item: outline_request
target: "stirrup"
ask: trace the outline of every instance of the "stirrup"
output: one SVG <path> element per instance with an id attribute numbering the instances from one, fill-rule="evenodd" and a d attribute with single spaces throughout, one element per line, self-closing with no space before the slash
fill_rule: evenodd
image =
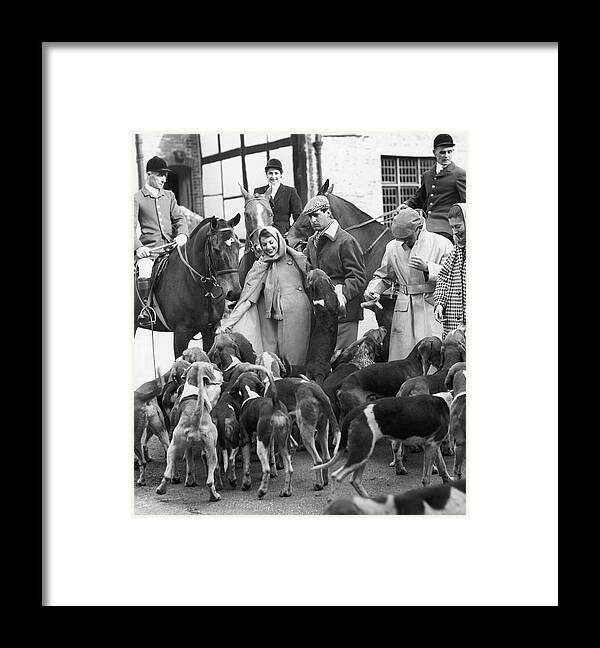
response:
<path id="1" fill-rule="evenodd" d="M 144 305 L 141 310 L 138 316 L 138 323 L 143 324 L 151 325 L 153 326 L 156 322 L 156 313 L 154 308 L 148 305 Z"/>

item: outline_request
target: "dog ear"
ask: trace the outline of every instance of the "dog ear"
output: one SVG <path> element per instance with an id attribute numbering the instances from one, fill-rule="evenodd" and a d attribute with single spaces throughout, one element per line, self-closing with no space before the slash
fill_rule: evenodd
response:
<path id="1" fill-rule="evenodd" d="M 431 365 L 431 344 L 430 340 L 426 339 L 420 342 L 418 346 L 418 356 L 421 362 L 422 371 L 422 375 L 426 375 Z"/>
<path id="2" fill-rule="evenodd" d="M 282 378 L 285 377 L 286 373 L 286 369 L 281 360 L 278 356 L 277 358 L 278 366 L 279 366 L 280 374 Z"/>

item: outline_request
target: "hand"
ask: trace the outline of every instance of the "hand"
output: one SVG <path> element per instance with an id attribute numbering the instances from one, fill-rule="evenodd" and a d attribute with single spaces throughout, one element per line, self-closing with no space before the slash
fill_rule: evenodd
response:
<path id="1" fill-rule="evenodd" d="M 427 262 L 418 256 L 411 256 L 408 263 L 409 267 L 425 272 L 428 271 L 428 266 Z"/>
<path id="2" fill-rule="evenodd" d="M 342 291 L 343 288 L 341 284 L 337 284 L 334 288 L 341 308 L 345 308 L 347 301 Z"/>
<path id="3" fill-rule="evenodd" d="M 141 246 L 136 249 L 136 254 L 138 258 L 144 258 L 149 257 L 151 253 L 149 248 L 145 246 Z"/>
<path id="4" fill-rule="evenodd" d="M 177 245 L 181 247 L 182 246 L 187 242 L 188 238 L 185 234 L 180 234 L 175 237 L 174 242 L 178 244 Z"/>
<path id="5" fill-rule="evenodd" d="M 367 289 L 366 291 L 365 289 L 364 295 L 365 301 L 368 301 L 379 300 L 380 296 L 378 293 L 372 291 Z"/>
<path id="6" fill-rule="evenodd" d="M 409 207 L 405 204 L 403 203 L 398 206 L 398 210 L 408 209 Z"/>
<path id="7" fill-rule="evenodd" d="M 436 320 L 440 323 L 443 323 L 443 306 L 439 303 L 434 309 L 434 316 Z"/>

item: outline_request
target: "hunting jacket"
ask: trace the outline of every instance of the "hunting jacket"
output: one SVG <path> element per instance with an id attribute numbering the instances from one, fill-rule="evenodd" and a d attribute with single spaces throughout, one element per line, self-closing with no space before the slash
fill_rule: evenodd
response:
<path id="1" fill-rule="evenodd" d="M 294 222 L 301 212 L 303 208 L 301 200 L 295 188 L 280 184 L 274 199 L 271 199 L 271 206 L 273 210 L 273 224 L 279 225 L 278 229 L 284 228 L 284 234 L 290 228 L 290 215 Z M 254 188 L 254 192 L 262 194 L 266 192 L 269 185 Z"/>
<path id="2" fill-rule="evenodd" d="M 410 207 L 422 209 L 427 217 L 426 227 L 429 232 L 453 234 L 448 222 L 447 214 L 452 205 L 459 202 L 466 202 L 466 170 L 451 163 L 437 175 L 435 165 L 422 176 L 421 186 L 413 196 L 403 203 Z"/>
<path id="3" fill-rule="evenodd" d="M 188 235 L 188 227 L 184 214 L 180 212 L 174 193 L 168 190 L 160 190 L 157 198 L 153 197 L 146 187 L 142 188 L 134 194 L 134 250 L 143 245 L 150 248 L 157 247 L 170 242 L 179 234 Z M 141 233 L 138 238 L 136 230 L 138 223 L 141 229 Z"/>
<path id="4" fill-rule="evenodd" d="M 360 304 L 367 285 L 367 279 L 362 250 L 355 238 L 340 227 L 338 228 L 333 241 L 323 234 L 315 247 L 315 234 L 308 239 L 306 251 L 311 267 L 323 270 L 329 277 L 334 285 L 343 284 L 342 292 L 347 301 L 346 306 L 346 316 L 338 319 L 339 323 L 363 320 L 363 313 Z"/>

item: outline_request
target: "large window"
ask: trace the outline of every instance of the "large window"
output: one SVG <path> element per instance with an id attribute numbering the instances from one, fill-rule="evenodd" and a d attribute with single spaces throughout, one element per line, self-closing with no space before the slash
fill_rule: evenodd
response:
<path id="1" fill-rule="evenodd" d="M 420 186 L 422 174 L 429 170 L 435 162 L 435 157 L 401 157 L 381 156 L 381 171 L 383 202 L 383 209 L 384 213 L 395 210 L 401 203 L 412 197 Z M 385 217 L 384 222 L 389 225 L 392 217 Z"/>

